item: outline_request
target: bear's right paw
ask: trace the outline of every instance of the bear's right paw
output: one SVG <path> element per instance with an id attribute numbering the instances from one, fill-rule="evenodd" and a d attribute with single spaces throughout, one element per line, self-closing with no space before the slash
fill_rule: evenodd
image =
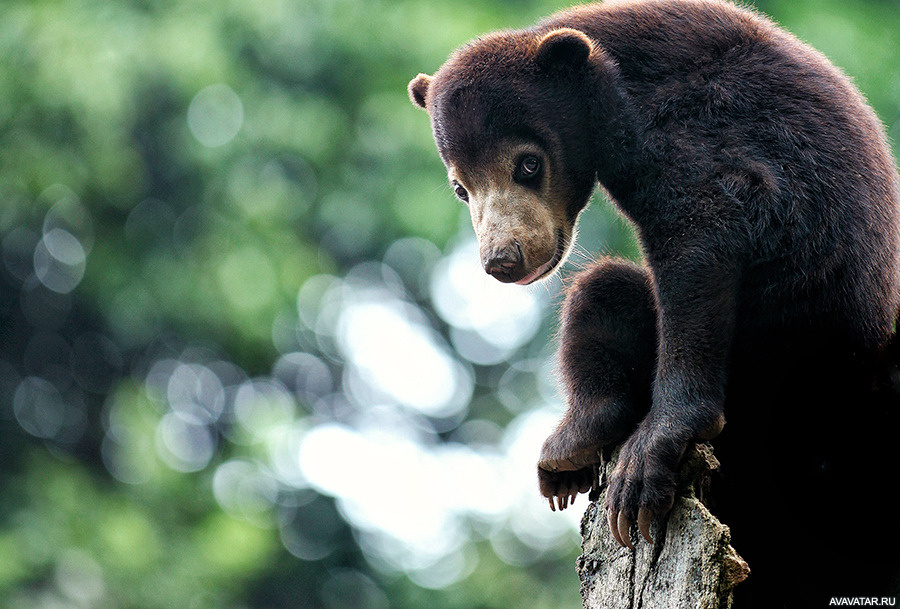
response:
<path id="1" fill-rule="evenodd" d="M 574 499 L 579 492 L 588 492 L 599 485 L 600 446 L 580 444 L 572 440 L 571 430 L 563 423 L 544 443 L 538 465 L 538 475 L 540 490 L 543 496 L 548 498 L 552 510 L 565 509 Z"/>
<path id="2" fill-rule="evenodd" d="M 574 500 L 578 493 L 590 491 L 598 485 L 598 464 L 576 470 L 552 472 L 538 467 L 538 475 L 540 490 L 543 496 L 548 498 L 550 506 L 553 511 L 566 509 Z"/>

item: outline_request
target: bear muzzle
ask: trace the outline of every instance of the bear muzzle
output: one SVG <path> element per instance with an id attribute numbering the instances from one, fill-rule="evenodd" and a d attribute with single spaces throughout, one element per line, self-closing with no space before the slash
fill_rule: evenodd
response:
<path id="1" fill-rule="evenodd" d="M 524 275 L 524 256 L 520 245 L 517 240 L 498 247 L 492 248 L 482 254 L 482 265 L 486 272 L 499 281 L 506 283 L 514 282 Z"/>
<path id="2" fill-rule="evenodd" d="M 567 249 L 566 240 L 562 230 L 557 230 L 555 248 L 549 258 L 542 263 L 535 265 L 533 260 L 529 263 L 518 240 L 514 240 L 505 244 L 483 250 L 481 257 L 482 265 L 486 272 L 499 281 L 506 283 L 515 283 L 521 285 L 528 285 L 550 273 L 562 262 L 566 255 Z"/>

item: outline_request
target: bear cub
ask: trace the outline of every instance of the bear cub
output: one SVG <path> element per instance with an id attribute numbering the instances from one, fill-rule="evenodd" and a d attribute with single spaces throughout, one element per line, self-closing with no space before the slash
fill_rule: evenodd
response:
<path id="1" fill-rule="evenodd" d="M 754 570 L 735 598 L 746 603 L 847 594 L 879 595 L 895 591 L 900 540 L 894 500 L 898 395 L 891 383 L 891 342 L 900 294 L 900 196 L 897 171 L 881 123 L 850 80 L 821 55 L 756 12 L 716 0 L 632 0 L 580 6 L 557 14 L 527 29 L 488 34 L 457 50 L 433 76 L 421 74 L 409 83 L 410 98 L 429 113 L 435 141 L 455 194 L 468 205 L 484 270 L 500 281 L 529 284 L 555 272 L 571 249 L 577 219 L 598 182 L 635 228 L 642 247 L 642 265 L 603 257 L 570 280 L 561 312 L 559 360 L 568 409 L 556 431 L 544 443 L 538 469 L 540 491 L 555 509 L 596 486 L 596 471 L 603 449 L 622 444 L 606 493 L 610 531 L 623 547 L 649 538 L 649 524 L 672 507 L 680 459 L 691 442 L 713 440 L 724 471 L 713 490 L 714 509 L 733 530 L 734 545 Z"/>

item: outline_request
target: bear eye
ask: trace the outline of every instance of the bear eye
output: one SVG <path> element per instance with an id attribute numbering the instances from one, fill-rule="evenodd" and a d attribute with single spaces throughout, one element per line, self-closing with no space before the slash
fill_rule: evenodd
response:
<path id="1" fill-rule="evenodd" d="M 468 204 L 469 196 L 467 190 L 461 185 L 457 182 L 453 182 L 452 186 L 457 197 L 462 201 Z"/>
<path id="2" fill-rule="evenodd" d="M 517 182 L 528 182 L 537 178 L 541 169 L 541 159 L 534 155 L 525 155 L 520 160 L 515 171 L 514 177 Z"/>

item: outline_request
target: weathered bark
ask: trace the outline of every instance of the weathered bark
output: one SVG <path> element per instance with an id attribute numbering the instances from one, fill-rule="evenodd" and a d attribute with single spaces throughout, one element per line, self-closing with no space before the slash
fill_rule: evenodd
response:
<path id="1" fill-rule="evenodd" d="M 672 510 L 665 519 L 656 519 L 651 528 L 653 545 L 646 543 L 633 526 L 632 537 L 636 550 L 621 547 L 611 535 L 607 521 L 605 488 L 598 499 L 589 506 L 582 521 L 582 553 L 577 565 L 582 584 L 583 605 L 585 609 L 724 609 L 731 607 L 733 587 L 748 577 L 749 567 L 730 544 L 730 530 L 711 514 L 702 501 L 704 487 L 708 484 L 710 473 L 719 467 L 709 445 L 700 444 L 690 449 L 681 472 L 681 484 Z M 607 476 L 615 462 L 607 464 Z"/>

